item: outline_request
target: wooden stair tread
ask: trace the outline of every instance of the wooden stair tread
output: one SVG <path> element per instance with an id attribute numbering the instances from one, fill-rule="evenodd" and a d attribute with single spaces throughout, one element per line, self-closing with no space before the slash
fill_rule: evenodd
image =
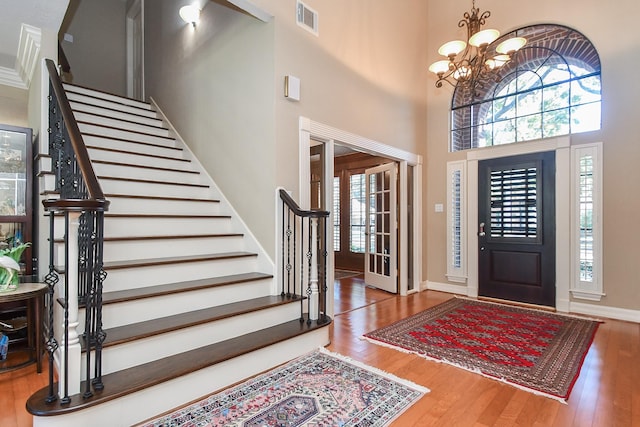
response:
<path id="1" fill-rule="evenodd" d="M 33 394 L 26 403 L 28 412 L 37 416 L 48 416 L 59 415 L 73 412 L 113 400 L 158 384 L 177 378 L 231 359 L 327 326 L 332 322 L 328 317 L 324 323 L 311 322 L 308 326 L 307 321 L 294 320 L 241 336 L 150 362 L 103 376 L 104 389 L 100 391 L 94 391 L 94 396 L 84 399 L 82 393 L 70 396 L 71 402 L 67 405 L 61 406 L 58 400 L 51 404 L 44 403 L 48 392 L 47 386 Z M 82 391 L 85 386 L 84 381 L 81 386 Z"/>
<path id="2" fill-rule="evenodd" d="M 117 137 L 106 135 L 96 134 L 89 132 L 83 132 L 82 135 L 92 137 L 117 141 L 134 144 L 142 145 L 159 148 L 165 148 L 171 150 L 180 151 L 184 151 L 183 148 L 174 146 L 169 146 L 150 142 L 140 141 Z M 88 143 L 87 148 L 90 148 L 98 150 L 117 151 L 123 151 L 119 150 L 111 149 L 99 146 L 93 146 Z M 134 154 L 147 155 L 144 153 L 130 152 Z M 189 161 L 188 159 L 183 161 Z M 175 142 L 175 139 L 172 140 Z"/>
<path id="3" fill-rule="evenodd" d="M 150 103 L 133 98 L 113 93 L 98 89 L 80 85 L 75 83 L 64 82 L 65 91 L 99 100 L 123 105 L 147 111 L 153 111 Z M 120 101 L 117 101 L 95 95 L 97 94 L 102 94 L 118 98 L 122 100 L 133 101 L 138 104 L 143 104 L 145 107 L 134 105 Z M 92 92 L 95 94 L 91 94 L 80 91 L 77 89 L 84 89 Z"/>
<path id="4" fill-rule="evenodd" d="M 162 167 L 146 165 L 128 163 L 112 161 L 102 160 L 92 160 L 92 163 L 97 164 L 102 164 L 116 166 L 121 166 L 145 169 L 162 171 L 183 173 L 190 174 L 200 174 L 200 172 L 196 170 L 189 170 L 173 168 Z"/>
<path id="5" fill-rule="evenodd" d="M 159 196 L 136 195 L 120 194 L 105 194 L 105 198 L 124 198 L 141 199 L 152 200 L 175 201 L 197 202 L 216 203 L 220 203 L 220 200 L 216 199 L 202 199 L 181 197 Z"/>
<path id="6" fill-rule="evenodd" d="M 79 125 L 87 125 L 94 126 L 102 128 L 111 129 L 119 131 L 147 136 L 174 141 L 175 138 L 168 136 L 163 136 L 145 132 L 139 131 L 123 128 L 96 123 L 80 120 L 76 120 Z"/>
<path id="7" fill-rule="evenodd" d="M 110 270 L 126 268 L 141 267 L 163 265 L 178 263 L 197 262 L 215 260 L 219 260 L 249 257 L 254 257 L 258 254 L 247 252 L 227 252 L 223 253 L 198 255 L 192 255 L 173 257 L 157 258 L 119 261 L 108 262 L 104 263 L 104 270 Z"/>
<path id="8" fill-rule="evenodd" d="M 154 125 L 143 123 L 136 121 L 124 119 L 117 117 L 113 117 L 98 113 L 91 112 L 78 109 L 73 109 L 73 113 L 81 113 L 100 118 L 104 118 L 120 122 L 131 124 L 137 126 L 145 127 L 160 130 L 170 130 L 162 125 L 163 124 L 162 120 L 155 118 L 146 118 L 152 120 L 159 122 L 159 125 Z"/>
<path id="9" fill-rule="evenodd" d="M 219 233 L 215 234 L 196 234 L 174 235 L 162 235 L 140 236 L 122 236 L 104 237 L 103 242 L 143 241 L 154 240 L 167 240 L 190 239 L 218 238 L 231 237 L 240 237 L 245 236 L 241 233 Z M 55 243 L 64 243 L 64 238 L 59 238 L 54 240 Z"/>
<path id="10" fill-rule="evenodd" d="M 102 346 L 107 347 L 154 336 L 202 324 L 217 321 L 239 315 L 301 301 L 303 297 L 296 295 L 289 296 L 276 296 L 267 296 L 196 310 L 136 323 L 132 323 L 117 327 L 106 329 L 106 338 Z M 84 341 L 81 341 L 84 350 Z"/>
<path id="11" fill-rule="evenodd" d="M 112 241 L 133 241 L 156 240 L 190 239 L 211 238 L 238 237 L 242 237 L 244 235 L 241 233 L 218 233 L 216 234 L 199 234 L 195 235 L 191 234 L 179 235 L 163 235 L 141 236 L 129 236 L 109 237 L 105 237 L 104 240 L 105 242 Z"/>
<path id="12" fill-rule="evenodd" d="M 114 218 L 163 218 L 167 219 L 171 218 L 184 219 L 227 219 L 232 217 L 229 215 L 206 215 L 198 214 L 194 215 L 190 214 L 154 214 L 132 213 L 124 213 L 120 214 L 110 213 L 105 213 L 105 217 Z"/>
<path id="13" fill-rule="evenodd" d="M 97 178 L 100 180 L 107 180 L 118 181 L 133 182 L 151 184 L 171 185 L 188 187 L 205 188 L 211 187 L 207 184 L 200 184 L 192 183 L 176 182 L 166 181 L 152 180 L 132 178 L 128 178 L 107 176 L 98 176 Z"/>
<path id="14" fill-rule="evenodd" d="M 155 117 L 151 117 L 147 115 L 125 111 L 101 105 L 95 103 L 91 103 L 83 101 L 73 100 L 69 100 L 71 105 L 76 104 L 83 106 L 98 108 L 105 110 L 111 111 L 117 113 L 125 114 L 136 117 L 152 120 L 156 120 L 162 122 L 162 120 Z M 156 113 L 150 109 L 149 110 L 143 109 L 139 107 L 128 105 L 130 106 L 146 112 Z M 84 95 L 94 99 L 103 100 L 105 99 L 93 97 L 89 95 Z M 91 114 L 90 112 L 74 109 L 74 111 L 77 111 Z M 121 105 L 123 105 L 115 101 L 107 101 L 108 102 L 112 102 Z"/>
<path id="15" fill-rule="evenodd" d="M 178 293 L 236 284 L 273 278 L 273 275 L 257 272 L 246 273 L 202 279 L 152 286 L 112 292 L 105 292 L 103 295 L 103 304 L 115 303 Z"/>

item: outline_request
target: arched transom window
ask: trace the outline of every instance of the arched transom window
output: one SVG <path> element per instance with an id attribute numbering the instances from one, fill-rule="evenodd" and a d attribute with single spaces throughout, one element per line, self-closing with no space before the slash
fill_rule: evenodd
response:
<path id="1" fill-rule="evenodd" d="M 455 151 L 544 138 L 600 129 L 601 123 L 601 71 L 599 55 L 590 41 L 582 34 L 565 26 L 546 24 L 525 27 L 504 35 L 489 46 L 491 50 L 505 39 L 516 36 L 527 38 L 527 45 L 515 54 L 512 60 L 496 72 L 496 78 L 482 81 L 473 88 L 458 84 L 453 95 L 451 111 L 452 115 L 451 150 Z"/>

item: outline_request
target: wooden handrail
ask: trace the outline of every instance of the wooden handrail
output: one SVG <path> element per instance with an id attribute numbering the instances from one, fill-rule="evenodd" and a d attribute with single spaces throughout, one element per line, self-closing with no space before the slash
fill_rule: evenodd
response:
<path id="1" fill-rule="evenodd" d="M 77 162 L 83 177 L 85 185 L 91 199 L 98 200 L 104 200 L 104 194 L 94 173 L 88 153 L 72 111 L 67 97 L 57 72 L 56 66 L 52 60 L 46 58 L 46 63 L 52 87 L 58 101 L 59 107 L 67 128 L 71 144 L 75 153 Z"/>
<path id="2" fill-rule="evenodd" d="M 298 216 L 310 218 L 315 218 L 328 217 L 330 213 L 328 211 L 318 210 L 302 210 L 288 193 L 283 189 L 279 189 L 280 197 L 283 201 L 289 208 L 293 212 Z"/>

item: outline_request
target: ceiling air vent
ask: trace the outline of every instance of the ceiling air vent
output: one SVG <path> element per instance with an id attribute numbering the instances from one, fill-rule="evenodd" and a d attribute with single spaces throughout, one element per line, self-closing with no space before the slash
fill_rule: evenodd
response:
<path id="1" fill-rule="evenodd" d="M 318 35 L 318 16 L 317 12 L 310 8 L 306 5 L 300 1 L 297 1 L 297 24 L 302 27 L 316 35 Z"/>

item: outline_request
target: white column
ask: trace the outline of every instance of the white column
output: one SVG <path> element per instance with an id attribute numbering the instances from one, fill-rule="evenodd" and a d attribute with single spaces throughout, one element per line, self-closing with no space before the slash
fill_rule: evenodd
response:
<path id="1" fill-rule="evenodd" d="M 312 320 L 317 320 L 319 315 L 319 297 L 318 274 L 318 256 L 317 252 L 318 220 L 317 218 L 310 218 L 311 228 L 311 246 L 309 249 L 311 252 L 311 256 L 310 285 L 311 295 L 309 296 L 310 300 L 309 319 Z"/>
<path id="2" fill-rule="evenodd" d="M 65 279 L 68 284 L 68 295 L 63 295 L 68 304 L 68 322 L 69 326 L 68 339 L 68 371 L 65 376 L 65 359 L 64 353 L 65 345 L 64 326 L 65 318 L 60 319 L 62 323 L 62 335 L 58 341 L 60 342 L 59 353 L 59 365 L 60 369 L 59 382 L 59 393 L 60 397 L 64 396 L 65 377 L 68 379 L 68 392 L 69 396 L 80 392 L 81 374 L 81 348 L 77 328 L 79 324 L 78 317 L 78 264 L 79 250 L 78 246 L 79 222 L 80 212 L 73 212 L 69 214 L 69 223 L 67 240 L 68 248 L 68 265 L 65 265 Z"/>

